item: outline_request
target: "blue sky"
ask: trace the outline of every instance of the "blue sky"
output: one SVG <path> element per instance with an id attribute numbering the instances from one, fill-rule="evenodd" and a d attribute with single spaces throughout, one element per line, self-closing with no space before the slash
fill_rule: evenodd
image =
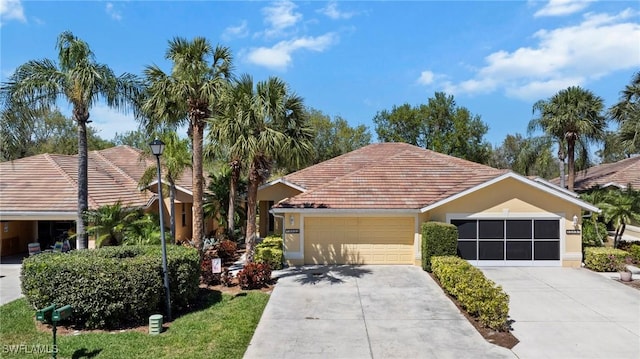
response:
<path id="1" fill-rule="evenodd" d="M 69 30 L 89 44 L 100 62 L 108 65 L 117 73 L 128 72 L 140 75 L 146 66 L 155 63 L 169 72 L 171 67 L 164 57 L 169 39 L 177 36 L 189 39 L 203 35 L 213 43 L 228 46 L 234 53 L 235 74 L 249 73 L 258 81 L 275 75 L 289 83 L 291 89 L 304 98 L 307 105 L 332 116 L 342 116 L 352 125 L 365 124 L 376 139 L 372 120 L 377 112 L 396 105 L 425 103 L 438 90 L 454 95 L 458 105 L 466 107 L 490 126 L 486 140 L 498 146 L 507 134 L 524 133 L 532 114 L 532 104 L 569 86 L 579 85 L 604 98 L 606 106 L 614 104 L 634 73 L 640 70 L 640 7 L 637 1 L 584 1 L 562 0 L 540 1 L 333 1 L 279 2 L 251 1 L 41 1 L 0 0 L 1 43 L 0 74 L 3 82 L 21 64 L 31 59 L 56 58 L 55 41 L 62 31 Z M 135 129 L 137 124 L 130 115 L 118 114 L 99 104 L 91 110 L 92 124 L 103 138 L 111 139 L 115 133 Z M 70 112 L 63 103 L 62 112 Z"/>

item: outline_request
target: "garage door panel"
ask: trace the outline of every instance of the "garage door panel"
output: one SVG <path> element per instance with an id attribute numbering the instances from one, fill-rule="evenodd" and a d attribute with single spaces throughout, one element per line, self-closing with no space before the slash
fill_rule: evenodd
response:
<path id="1" fill-rule="evenodd" d="M 413 264 L 413 234 L 414 219 L 410 217 L 406 218 L 352 218 L 324 217 L 312 218 L 306 217 L 305 222 L 305 263 L 312 264 Z"/>

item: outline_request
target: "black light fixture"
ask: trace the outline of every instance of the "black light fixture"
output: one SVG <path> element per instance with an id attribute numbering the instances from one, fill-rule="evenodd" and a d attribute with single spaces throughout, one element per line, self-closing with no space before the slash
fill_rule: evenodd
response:
<path id="1" fill-rule="evenodd" d="M 162 256 L 163 278 L 163 282 L 166 298 L 165 303 L 166 307 L 167 321 L 171 321 L 171 305 L 169 283 L 167 264 L 166 244 L 164 228 L 163 198 L 162 191 L 161 171 L 160 158 L 164 150 L 165 145 L 160 139 L 156 139 L 149 144 L 149 145 L 153 154 L 156 156 L 157 162 L 157 179 L 159 216 L 161 236 Z"/>

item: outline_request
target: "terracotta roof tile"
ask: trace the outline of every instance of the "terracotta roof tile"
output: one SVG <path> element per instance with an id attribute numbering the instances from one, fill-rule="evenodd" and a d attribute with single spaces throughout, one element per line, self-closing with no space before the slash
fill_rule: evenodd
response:
<path id="1" fill-rule="evenodd" d="M 42 154 L 12 161 L 0 163 L 0 212 L 36 212 L 40 211 L 73 212 L 77 211 L 77 155 Z M 138 181 L 147 168 L 155 164 L 154 160 L 142 158 L 140 151 L 127 146 L 119 146 L 99 151 L 92 151 L 88 153 L 89 207 L 93 209 L 119 201 L 128 206 L 139 207 L 146 205 L 154 194 L 148 190 L 140 191 L 138 187 Z M 191 180 L 190 171 L 183 176 L 186 180 L 178 182 L 181 187 L 191 190 Z"/>
<path id="2" fill-rule="evenodd" d="M 588 190 L 595 187 L 609 186 L 613 185 L 619 187 L 625 188 L 630 183 L 634 189 L 640 189 L 640 156 L 636 156 L 613 163 L 609 163 L 591 167 L 586 170 L 577 173 L 574 186 L 574 190 L 579 192 Z M 558 177 L 551 182 L 558 184 L 560 179 Z"/>
<path id="3" fill-rule="evenodd" d="M 348 209 L 418 209 L 501 175 L 507 172 L 403 143 L 381 143 L 371 145 L 286 176 L 285 180 L 304 187 L 307 191 L 291 198 L 281 201 L 275 207 L 302 207 Z"/>

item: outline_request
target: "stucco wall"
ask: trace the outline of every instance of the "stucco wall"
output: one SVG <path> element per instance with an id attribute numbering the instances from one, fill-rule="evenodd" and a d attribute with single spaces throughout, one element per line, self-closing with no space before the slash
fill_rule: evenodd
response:
<path id="1" fill-rule="evenodd" d="M 37 239 L 37 221 L 4 221 L 0 223 L 0 256 L 6 256 L 26 252 L 28 243 L 33 242 Z"/>

